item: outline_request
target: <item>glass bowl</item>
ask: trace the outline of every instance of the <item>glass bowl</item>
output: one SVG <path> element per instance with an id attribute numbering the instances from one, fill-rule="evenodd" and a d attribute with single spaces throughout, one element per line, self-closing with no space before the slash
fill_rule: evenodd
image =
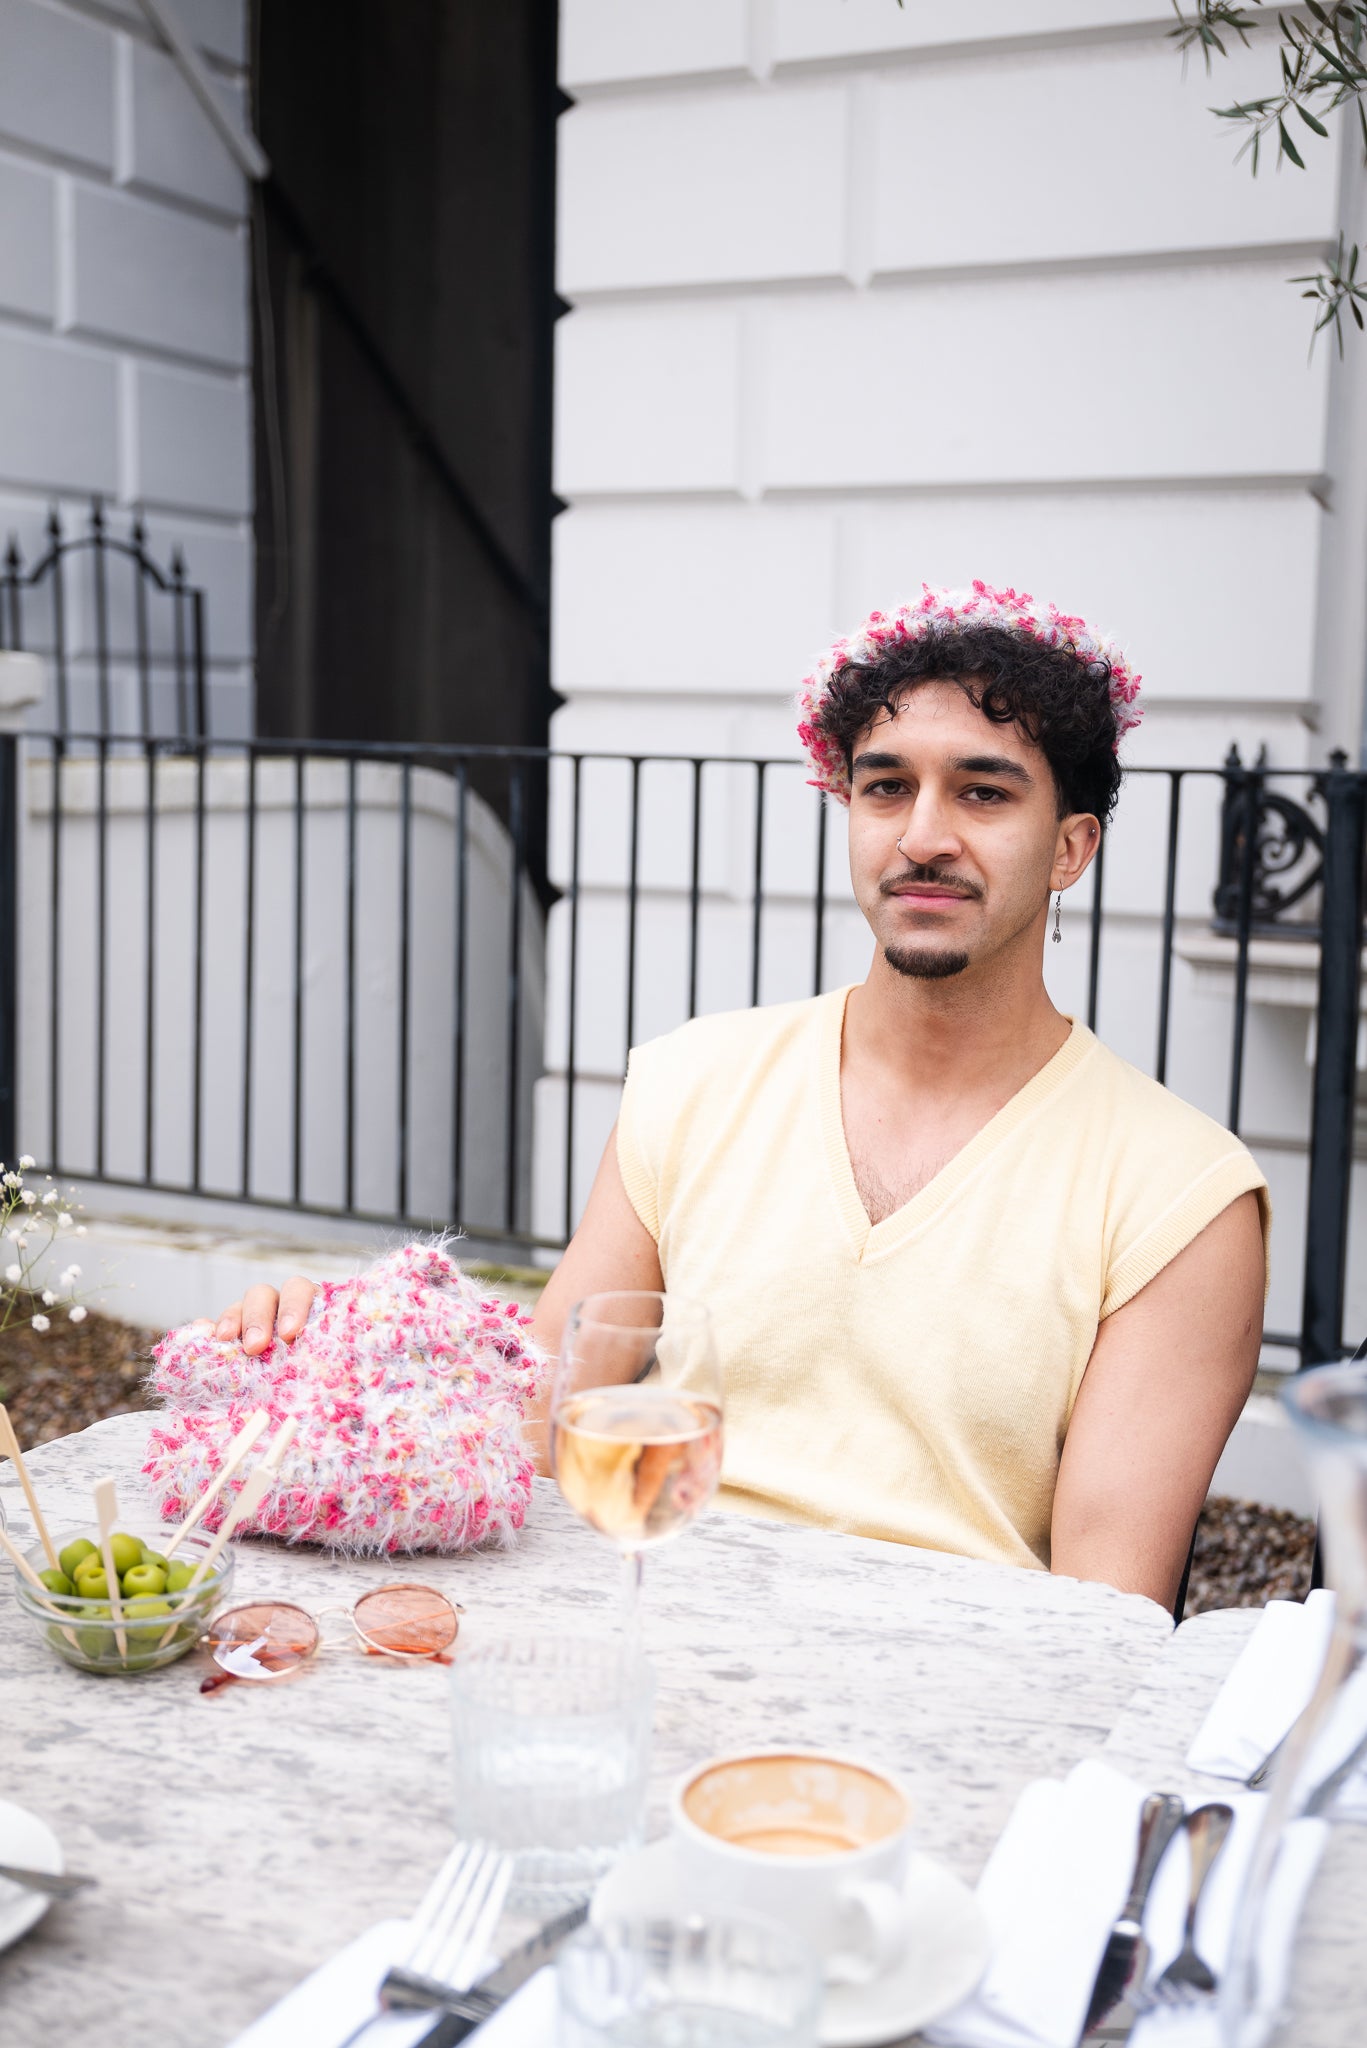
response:
<path id="1" fill-rule="evenodd" d="M 93 1675 L 136 1675 L 162 1667 L 184 1655 L 198 1643 L 207 1621 L 229 1591 L 234 1569 L 232 1547 L 227 1546 L 194 1594 L 170 1593 L 157 1596 L 159 1611 L 140 1612 L 125 1601 L 124 1648 L 120 1649 L 118 1631 L 105 1603 L 84 1601 L 76 1596 L 38 1592 L 16 1570 L 12 1582 L 20 1609 L 51 1646 L 67 1662 Z M 175 1561 L 198 1567 L 214 1539 L 198 1531 L 182 1540 Z M 93 1530 L 53 1532 L 53 1543 L 58 1552 L 79 1535 L 93 1541 Z M 47 1567 L 47 1555 L 36 1542 L 24 1555 L 37 1573 Z"/>

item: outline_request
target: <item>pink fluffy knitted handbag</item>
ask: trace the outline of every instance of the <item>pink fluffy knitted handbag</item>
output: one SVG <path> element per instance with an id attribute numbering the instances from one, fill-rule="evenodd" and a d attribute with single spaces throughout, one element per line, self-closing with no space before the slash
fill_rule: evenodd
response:
<path id="1" fill-rule="evenodd" d="M 299 1426 L 276 1483 L 244 1526 L 287 1540 L 316 1542 L 355 1554 L 462 1549 L 481 1543 L 510 1544 L 526 1516 L 533 1472 L 520 1425 L 546 1371 L 546 1358 L 530 1338 L 526 1313 L 478 1287 L 440 1246 L 412 1244 L 391 1252 L 358 1277 L 322 1286 L 303 1331 L 289 1347 L 277 1340 L 260 1358 L 248 1358 L 238 1342 L 219 1342 L 204 1322 L 170 1332 L 156 1349 L 149 1387 L 172 1411 L 150 1434 L 145 1471 L 154 1482 L 164 1519 L 179 1519 L 217 1473 L 230 1440 L 256 1407 L 268 1410 L 273 1428 L 290 1415 Z M 223 1513 L 221 1498 L 206 1520 L 214 1528 Z"/>

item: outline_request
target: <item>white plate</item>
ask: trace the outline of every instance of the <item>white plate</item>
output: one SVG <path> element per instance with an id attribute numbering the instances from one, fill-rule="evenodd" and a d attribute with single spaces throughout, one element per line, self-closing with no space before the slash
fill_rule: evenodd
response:
<path id="1" fill-rule="evenodd" d="M 819 2030 L 823 2048 L 871 2048 L 901 2039 L 951 2010 L 975 1989 L 990 1957 L 987 1928 L 971 1892 L 959 1880 L 928 1856 L 912 1854 L 903 1889 L 910 1908 L 912 1931 L 906 1952 L 898 1964 L 870 1985 L 827 1987 Z M 599 1886 L 594 1898 L 591 1918 L 597 1923 L 609 1918 L 671 1917 L 708 1910 L 705 1898 L 688 1895 L 675 1861 L 672 1842 L 666 1838 L 619 1862 Z"/>
<path id="2" fill-rule="evenodd" d="M 0 1800 L 0 1862 L 60 1875 L 65 1867 L 58 1839 L 41 1819 L 19 1806 Z M 52 1902 L 48 1895 L 27 1889 L 0 1877 L 0 1951 L 17 1941 L 39 1920 Z"/>

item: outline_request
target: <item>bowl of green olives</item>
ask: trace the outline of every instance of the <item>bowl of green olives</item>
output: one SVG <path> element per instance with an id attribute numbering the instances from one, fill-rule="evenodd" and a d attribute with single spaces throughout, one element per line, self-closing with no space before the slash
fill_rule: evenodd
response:
<path id="1" fill-rule="evenodd" d="M 231 1549 L 226 1547 L 194 1590 L 189 1586 L 213 1539 L 199 1532 L 184 1538 L 173 1561 L 138 1537 L 118 1531 L 110 1539 L 123 1619 L 114 1621 L 103 1554 L 93 1531 L 55 1538 L 60 1568 L 53 1570 L 41 1545 L 34 1545 L 25 1555 L 45 1587 L 42 1595 L 18 1572 L 13 1582 L 19 1605 L 59 1655 L 77 1668 L 96 1675 L 132 1675 L 158 1669 L 192 1650 L 229 1587 L 234 1569 Z"/>

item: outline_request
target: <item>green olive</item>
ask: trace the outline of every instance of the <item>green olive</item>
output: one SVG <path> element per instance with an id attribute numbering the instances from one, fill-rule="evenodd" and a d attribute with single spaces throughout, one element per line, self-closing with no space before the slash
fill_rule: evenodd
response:
<path id="1" fill-rule="evenodd" d="M 167 1588 L 167 1573 L 152 1564 L 141 1564 L 125 1572 L 121 1581 L 121 1592 L 132 1599 L 141 1596 L 160 1596 Z"/>
<path id="2" fill-rule="evenodd" d="M 145 1620 L 150 1617 L 163 1616 L 169 1618 L 174 1611 L 170 1603 L 162 1598 L 146 1595 L 136 1596 L 125 1604 L 125 1613 L 130 1619 Z"/>
<path id="3" fill-rule="evenodd" d="M 139 1539 L 123 1532 L 116 1532 L 108 1540 L 115 1570 L 120 1577 L 143 1562 L 143 1545 Z"/>
<path id="4" fill-rule="evenodd" d="M 84 1559 L 98 1554 L 96 1545 L 83 1537 L 66 1544 L 59 1554 L 59 1562 L 62 1573 L 74 1581 L 79 1565 Z"/>
<path id="5" fill-rule="evenodd" d="M 156 1567 L 165 1573 L 169 1573 L 170 1565 L 166 1557 L 162 1554 L 144 1545 L 143 1564 Z"/>
<path id="6" fill-rule="evenodd" d="M 86 1601 L 108 1601 L 110 1590 L 106 1574 L 102 1566 L 80 1573 L 75 1583 L 75 1591 L 78 1597 Z"/>
<path id="7" fill-rule="evenodd" d="M 113 1638 L 103 1627 L 81 1627 L 76 1630 L 77 1644 L 85 1656 L 92 1661 L 99 1660 Z M 106 1604 L 93 1606 L 88 1618 L 92 1620 L 109 1617 L 111 1608 Z"/>
<path id="8" fill-rule="evenodd" d="M 197 1567 L 193 1563 L 179 1562 L 172 1564 L 169 1568 L 164 1590 L 170 1593 L 179 1593 L 185 1591 L 193 1578 Z"/>
<path id="9" fill-rule="evenodd" d="M 69 1597 L 74 1595 L 76 1590 L 72 1580 L 61 1570 L 45 1569 L 38 1574 L 43 1585 L 52 1593 Z"/>

